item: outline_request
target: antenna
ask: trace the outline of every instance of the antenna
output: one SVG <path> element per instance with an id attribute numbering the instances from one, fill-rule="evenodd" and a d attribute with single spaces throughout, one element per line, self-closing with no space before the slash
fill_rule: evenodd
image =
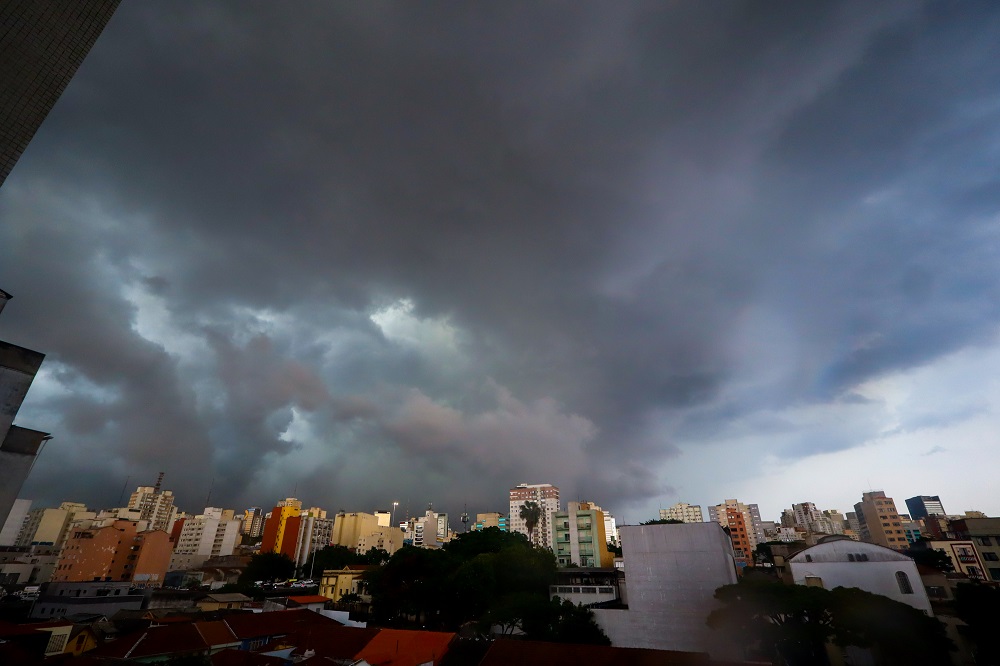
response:
<path id="1" fill-rule="evenodd" d="M 161 471 L 158 475 L 157 480 L 154 487 L 154 494 L 159 494 L 161 490 L 162 481 L 165 473 Z"/>
<path id="2" fill-rule="evenodd" d="M 210 501 L 211 496 L 214 485 L 214 478 L 213 476 L 210 485 L 209 490 L 206 499 L 206 508 L 210 506 L 211 506 Z"/>
<path id="3" fill-rule="evenodd" d="M 122 489 L 119 500 L 118 504 L 121 505 L 123 501 L 124 495 L 128 486 L 128 483 L 131 477 L 128 475 Z"/>
<path id="4" fill-rule="evenodd" d="M 461 515 L 461 521 L 463 524 L 465 532 L 468 532 L 468 528 L 469 516 L 467 510 L 467 504 L 463 504 L 463 512 Z"/>

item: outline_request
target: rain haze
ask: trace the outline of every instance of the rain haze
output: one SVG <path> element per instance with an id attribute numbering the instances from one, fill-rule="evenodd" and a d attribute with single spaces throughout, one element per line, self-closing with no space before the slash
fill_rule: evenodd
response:
<path id="1" fill-rule="evenodd" d="M 797 501 L 847 511 L 871 488 L 897 498 L 939 494 L 948 512 L 1000 510 L 1000 206 L 1000 7 L 990 2 L 873 3 L 532 3 L 222 2 L 206 4 L 123 3 L 0 191 L 0 287 L 14 295 L 0 322 L 2 338 L 47 354 L 18 417 L 18 425 L 54 433 L 21 492 L 40 506 L 67 500 L 112 507 L 125 486 L 152 485 L 159 470 L 187 512 L 213 506 L 270 506 L 287 495 L 330 510 L 424 509 L 507 512 L 507 489 L 520 482 L 557 484 L 565 500 L 591 500 L 633 524 L 680 500 L 705 505 L 732 498 L 758 503 L 766 520 Z"/>

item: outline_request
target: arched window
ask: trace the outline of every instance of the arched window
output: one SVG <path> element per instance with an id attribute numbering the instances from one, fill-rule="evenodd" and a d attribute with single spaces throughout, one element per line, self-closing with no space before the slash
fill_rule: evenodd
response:
<path id="1" fill-rule="evenodd" d="M 905 572 L 897 571 L 896 574 L 897 583 L 902 594 L 913 594 L 913 590 L 907 575 Z"/>
<path id="2" fill-rule="evenodd" d="M 804 556 L 807 562 L 812 562 L 812 556 L 808 554 Z"/>

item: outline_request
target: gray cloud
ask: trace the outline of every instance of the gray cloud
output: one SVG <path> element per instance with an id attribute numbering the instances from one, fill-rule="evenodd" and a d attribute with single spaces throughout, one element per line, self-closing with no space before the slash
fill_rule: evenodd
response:
<path id="1" fill-rule="evenodd" d="M 126 2 L 0 193 L 0 281 L 16 297 L 2 321 L 6 337 L 47 352 L 55 371 L 36 386 L 22 418 L 51 432 L 96 482 L 62 486 L 61 459 L 42 459 L 27 489 L 40 497 L 111 501 L 118 476 L 153 477 L 160 468 L 191 510 L 214 481 L 218 501 L 265 504 L 294 490 L 310 503 L 365 508 L 401 499 L 486 510 L 503 506 L 507 486 L 522 481 L 556 480 L 570 497 L 589 497 L 616 510 L 672 493 L 671 461 L 747 429 L 785 433 L 771 454 L 798 457 L 859 445 L 882 427 L 869 411 L 840 430 L 820 433 L 781 416 L 783 410 L 858 403 L 857 384 L 990 339 L 997 327 L 995 154 L 1000 14 L 991 4 L 723 4 L 464 7 L 450 4 L 404 7 L 347 3 L 215 5 L 181 13 Z"/>

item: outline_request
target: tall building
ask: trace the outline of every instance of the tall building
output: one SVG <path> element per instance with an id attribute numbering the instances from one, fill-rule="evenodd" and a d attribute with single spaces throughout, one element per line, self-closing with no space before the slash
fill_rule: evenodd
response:
<path id="1" fill-rule="evenodd" d="M 926 518 L 930 515 L 947 515 L 944 509 L 939 496 L 917 496 L 904 500 L 910 515 L 911 519 L 915 521 Z"/>
<path id="2" fill-rule="evenodd" d="M 336 515 L 330 543 L 350 548 L 356 548 L 360 538 L 375 532 L 379 526 L 377 517 L 373 514 L 362 512 L 351 513 L 341 512 Z"/>
<path id="3" fill-rule="evenodd" d="M 173 554 L 170 561 L 170 570 L 185 570 L 199 567 L 207 560 L 212 557 L 232 555 L 238 539 L 241 522 L 234 519 L 222 509 L 213 507 L 206 507 L 203 513 L 192 518 L 183 518 L 183 524 L 176 538 Z"/>
<path id="4" fill-rule="evenodd" d="M 46 433 L 13 425 L 13 421 L 44 358 L 43 354 L 5 342 L 0 341 L 0 524 L 4 524 L 33 465 L 44 444 L 51 437 Z M 0 71 L 5 73 L 0 75 L 0 100 L 5 96 L 4 78 L 17 69 L 5 60 L 5 51 L 0 47 Z M 0 289 L 0 313 L 12 296 Z M 0 25 L 6 30 L 7 24 L 5 20 L 7 9 L 0 9 Z M 0 115 L 0 135 L 5 131 L 5 119 Z M 7 38 L 0 33 L 0 46 Z"/>
<path id="5" fill-rule="evenodd" d="M 119 4 L 121 0 L 74 0 L 70 2 L 54 2 L 50 0 L 6 0 L 0 7 L 0 99 L 0 187 L 96 41 Z"/>
<path id="6" fill-rule="evenodd" d="M 128 509 L 137 509 L 140 515 L 139 520 L 148 521 L 149 529 L 158 529 L 169 533 L 176 516 L 177 510 L 174 506 L 174 497 L 172 491 L 166 490 L 161 490 L 161 484 L 164 473 L 160 473 L 156 485 L 152 487 L 139 487 L 131 495 L 128 505 Z"/>
<path id="7" fill-rule="evenodd" d="M 162 585 L 170 561 L 172 549 L 168 534 L 161 530 L 141 531 L 136 521 L 118 520 L 111 525 L 87 530 L 77 530 L 69 536 L 52 578 L 52 582 L 117 581 L 128 581 L 139 587 L 158 587 Z"/>
<path id="8" fill-rule="evenodd" d="M 704 522 L 702 507 L 699 505 L 693 505 L 682 502 L 673 505 L 666 509 L 659 509 L 660 520 L 677 520 L 686 523 L 697 523 Z"/>
<path id="9" fill-rule="evenodd" d="M 245 511 L 243 520 L 241 526 L 241 534 L 252 539 L 259 538 L 263 532 L 264 516 L 262 509 L 259 507 L 250 507 Z"/>
<path id="10" fill-rule="evenodd" d="M 15 545 L 20 547 L 41 546 L 49 546 L 60 547 L 66 538 L 66 534 L 74 520 L 81 517 L 94 515 L 83 504 L 71 502 L 64 502 L 57 508 L 41 508 L 30 511 L 20 531 Z"/>
<path id="11" fill-rule="evenodd" d="M 13 546 L 17 540 L 18 536 L 29 513 L 32 501 L 25 499 L 16 499 L 0 532 L 0 546 Z"/>
<path id="12" fill-rule="evenodd" d="M 523 483 L 509 490 L 509 509 L 508 520 L 511 531 L 524 534 L 530 538 L 533 544 L 551 549 L 554 537 L 553 524 L 553 516 L 560 508 L 559 489 L 551 484 L 531 484 Z M 530 533 L 525 520 L 520 515 L 522 507 L 529 501 L 537 504 L 541 510 L 538 523 Z"/>
<path id="13" fill-rule="evenodd" d="M 908 548 L 908 542 L 903 527 L 902 520 L 896 509 L 893 499 L 886 496 L 882 490 L 863 493 L 862 500 L 854 506 L 857 519 L 859 524 L 861 540 L 895 549 L 902 550 Z"/>
<path id="14" fill-rule="evenodd" d="M 278 502 L 269 514 L 264 524 L 261 547 L 260 552 L 265 553 L 284 553 L 290 558 L 294 557 L 295 545 L 294 538 L 286 540 L 286 532 L 296 534 L 299 526 L 299 517 L 301 513 L 301 501 L 295 498 L 287 498 Z"/>
<path id="15" fill-rule="evenodd" d="M 335 523 L 335 519 L 327 519 L 325 511 L 311 509 L 300 516 L 299 526 L 296 538 L 295 554 L 293 559 L 298 566 L 304 565 L 312 554 L 330 545 Z"/>
<path id="16" fill-rule="evenodd" d="M 736 557 L 738 565 L 753 565 L 753 554 L 757 544 L 766 542 L 767 538 L 764 532 L 763 522 L 760 517 L 758 505 L 754 504 L 744 504 L 735 499 L 728 499 L 723 503 L 709 507 L 709 522 L 717 522 L 723 527 L 728 527 L 733 541 L 734 550 L 739 550 Z"/>
<path id="17" fill-rule="evenodd" d="M 558 564 L 562 566 L 575 565 L 582 567 L 613 567 L 614 556 L 608 549 L 608 540 L 605 530 L 605 516 L 598 506 L 585 502 L 568 502 L 567 511 L 560 511 L 553 514 L 554 526 L 554 549 Z"/>

